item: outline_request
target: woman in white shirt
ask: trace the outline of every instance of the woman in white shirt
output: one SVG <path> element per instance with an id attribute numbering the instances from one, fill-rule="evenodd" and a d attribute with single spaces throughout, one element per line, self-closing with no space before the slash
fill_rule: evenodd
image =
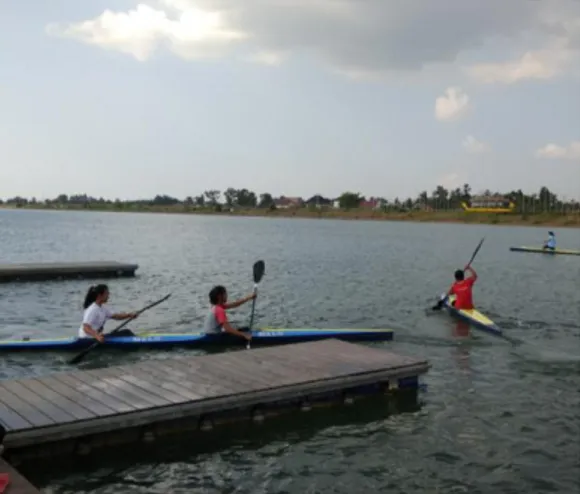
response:
<path id="1" fill-rule="evenodd" d="M 93 337 L 102 343 L 104 339 L 102 332 L 107 319 L 122 320 L 138 317 L 136 312 L 124 313 L 113 313 L 103 305 L 108 301 L 109 295 L 108 285 L 100 284 L 95 286 L 91 286 L 86 295 L 83 306 L 84 310 L 82 323 L 78 333 L 79 338 Z M 115 332 L 115 336 L 134 336 L 134 334 L 129 328 Z"/>

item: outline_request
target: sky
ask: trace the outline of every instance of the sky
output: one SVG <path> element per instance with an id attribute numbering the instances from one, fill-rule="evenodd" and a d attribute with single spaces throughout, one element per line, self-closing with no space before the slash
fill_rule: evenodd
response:
<path id="1" fill-rule="evenodd" d="M 258 193 L 307 197 L 317 193 L 334 198 L 346 190 L 389 199 L 414 196 L 439 184 L 452 189 L 468 181 L 474 192 L 521 189 L 530 194 L 545 185 L 565 198 L 580 198 L 580 0 L 141 0 L 20 0 L 0 2 L 0 197 L 52 198 L 61 193 L 128 199 L 167 194 L 181 198 L 198 195 L 209 189 L 247 188 Z"/>

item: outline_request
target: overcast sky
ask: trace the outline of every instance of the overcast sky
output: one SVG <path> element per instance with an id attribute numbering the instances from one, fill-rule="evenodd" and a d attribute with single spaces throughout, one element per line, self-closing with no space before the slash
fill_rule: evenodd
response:
<path id="1" fill-rule="evenodd" d="M 46 198 L 62 193 L 127 198 L 147 197 L 164 193 L 180 197 L 198 194 L 209 188 L 246 187 L 258 192 L 307 196 L 317 193 L 334 197 L 346 189 L 389 198 L 417 195 L 422 189 L 431 192 L 438 183 L 451 188 L 469 182 L 475 191 L 521 189 L 531 193 L 544 184 L 565 197 L 580 197 L 580 0 L 142 0 L 13 0 L 0 2 L 0 198 L 18 195 Z"/>

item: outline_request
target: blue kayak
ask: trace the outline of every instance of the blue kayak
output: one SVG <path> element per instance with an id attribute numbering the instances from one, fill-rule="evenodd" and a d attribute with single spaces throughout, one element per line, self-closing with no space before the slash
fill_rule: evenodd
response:
<path id="1" fill-rule="evenodd" d="M 156 333 L 152 332 L 139 334 L 135 336 L 107 336 L 102 346 L 122 349 L 141 348 L 155 349 L 176 346 L 199 348 L 218 346 L 235 346 L 244 345 L 245 341 L 240 338 L 226 333 L 216 334 L 207 334 L 202 332 L 182 333 Z M 393 329 L 296 329 L 264 328 L 252 331 L 252 346 L 314 341 L 324 339 L 335 338 L 346 341 L 384 341 L 393 339 Z M 61 338 L 41 339 L 24 338 L 19 340 L 0 340 L 0 352 L 41 350 L 46 351 L 55 351 L 78 350 L 88 347 L 96 341 L 92 338 L 62 337 Z"/>

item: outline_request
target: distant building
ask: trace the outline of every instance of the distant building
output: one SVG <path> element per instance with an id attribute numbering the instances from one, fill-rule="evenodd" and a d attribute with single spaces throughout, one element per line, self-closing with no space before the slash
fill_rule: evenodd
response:
<path id="1" fill-rule="evenodd" d="M 293 208 L 299 208 L 304 205 L 304 201 L 299 197 L 287 197 L 283 196 L 279 198 L 274 200 L 274 205 L 275 203 L 276 208 L 284 209 Z"/>
<path id="2" fill-rule="evenodd" d="M 370 198 L 369 200 L 365 200 L 361 201 L 359 207 L 365 209 L 371 209 L 375 210 L 377 209 L 381 209 L 386 203 L 383 199 L 377 198 Z"/>
<path id="3" fill-rule="evenodd" d="M 304 202 L 308 206 L 320 207 L 329 206 L 333 204 L 333 201 L 320 195 L 315 195 Z"/>

